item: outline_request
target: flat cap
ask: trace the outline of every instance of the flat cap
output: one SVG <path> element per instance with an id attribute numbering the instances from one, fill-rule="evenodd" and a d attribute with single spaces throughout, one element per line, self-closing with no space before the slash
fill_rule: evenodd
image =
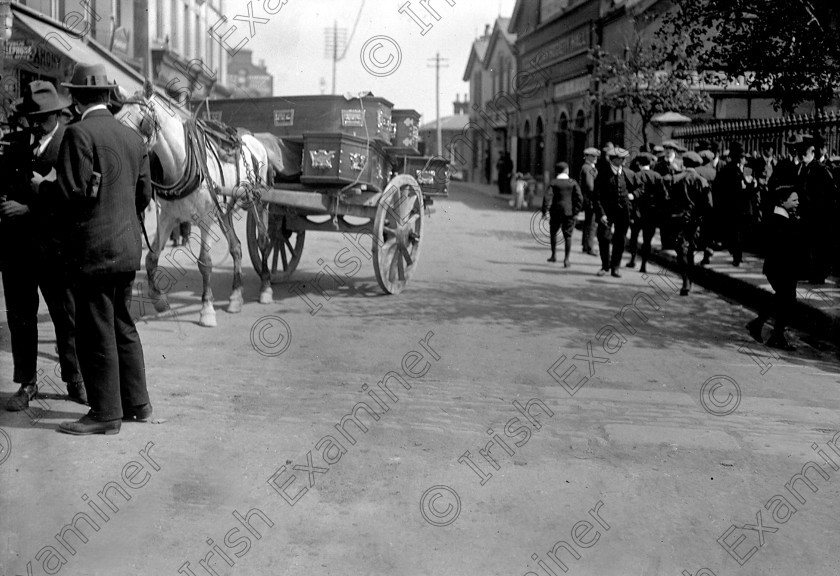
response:
<path id="1" fill-rule="evenodd" d="M 682 157 L 683 164 L 687 167 L 696 167 L 702 165 L 702 159 L 700 155 L 693 151 L 689 151 L 684 153 Z"/>
<path id="2" fill-rule="evenodd" d="M 663 146 L 659 145 L 655 145 L 657 146 L 654 146 L 653 151 L 655 154 L 663 154 L 665 150 Z"/>
<path id="3" fill-rule="evenodd" d="M 626 150 L 620 147 L 615 147 L 608 152 L 609 158 L 621 158 L 623 159 L 629 157 L 629 151 Z"/>
<path id="4" fill-rule="evenodd" d="M 803 133 L 795 133 L 790 139 L 785 141 L 786 146 L 796 146 L 805 144 L 809 144 L 815 139 L 811 134 Z"/>
<path id="5" fill-rule="evenodd" d="M 715 154 L 709 149 L 704 149 L 699 152 L 699 156 L 707 163 L 713 161 L 715 157 Z"/>
<path id="6" fill-rule="evenodd" d="M 668 140 L 662 143 L 663 148 L 669 148 L 681 153 L 687 152 L 684 147 L 673 140 Z"/>
<path id="7" fill-rule="evenodd" d="M 656 162 L 657 158 L 652 154 L 648 152 L 643 152 L 637 155 L 636 160 L 640 165 L 644 166 L 648 166 Z"/>
<path id="8" fill-rule="evenodd" d="M 587 147 L 583 152 L 584 156 L 596 156 L 594 157 L 600 156 L 600 152 L 597 148 L 593 147 Z"/>

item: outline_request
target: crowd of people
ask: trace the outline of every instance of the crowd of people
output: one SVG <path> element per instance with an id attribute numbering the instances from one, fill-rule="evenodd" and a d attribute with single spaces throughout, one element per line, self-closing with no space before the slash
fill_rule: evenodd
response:
<path id="1" fill-rule="evenodd" d="M 77 65 L 69 82 L 63 83 L 72 98 L 61 97 L 52 83 L 38 80 L 26 86 L 23 97 L 16 105 L 11 130 L 3 136 L 1 162 L 4 179 L 0 186 L 0 240 L 7 248 L 0 263 L 11 339 L 14 382 L 21 386 L 5 406 L 10 411 L 25 411 L 39 392 L 37 371 L 39 287 L 44 297 L 54 325 L 62 379 L 67 384 L 67 399 L 90 406 L 89 412 L 78 420 L 60 423 L 59 431 L 73 435 L 118 434 L 122 421 L 148 421 L 153 411 L 148 395 L 142 345 L 129 309 L 134 278 L 141 261 L 141 216 L 151 199 L 152 191 L 148 151 L 140 137 L 113 117 L 115 84 L 108 80 L 104 65 Z"/>
<path id="2" fill-rule="evenodd" d="M 590 255 L 600 254 L 601 266 L 596 275 L 620 277 L 625 249 L 629 252 L 628 268 L 635 268 L 639 259 L 640 272 L 645 273 L 653 239 L 659 229 L 663 249 L 675 249 L 682 283 L 680 294 L 687 297 L 691 291 L 696 252 L 702 252 L 701 266 L 709 265 L 717 250 L 726 249 L 731 255 L 731 264 L 738 268 L 744 259 L 745 247 L 765 258 L 764 272 L 775 292 L 774 305 L 747 326 L 750 334 L 763 343 L 762 328 L 771 315 L 776 321 L 767 345 L 785 349 L 793 349 L 784 334 L 796 299 L 796 284 L 800 279 L 821 285 L 838 266 L 839 238 L 831 233 L 831 224 L 839 216 L 840 158 L 829 158 L 824 139 L 808 134 L 797 134 L 785 142 L 785 156 L 777 158 L 772 147 L 767 145 L 748 155 L 740 143 L 734 141 L 722 156 L 714 143 L 703 142 L 692 152 L 671 139 L 637 154 L 626 167 L 631 153 L 608 142 L 602 149 L 588 148 L 584 151 L 584 164 L 576 181 L 570 176 L 567 162 L 556 164 L 556 176 L 546 189 L 542 205 L 543 216 L 550 219 L 551 255 L 547 261 L 556 262 L 557 235 L 562 230 L 564 242 L 564 267 L 570 267 L 572 237 L 579 214 L 583 212 L 582 251 Z"/>

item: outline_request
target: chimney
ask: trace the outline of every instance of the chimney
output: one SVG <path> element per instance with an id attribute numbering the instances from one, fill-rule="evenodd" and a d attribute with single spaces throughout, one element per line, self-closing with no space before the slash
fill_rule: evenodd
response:
<path id="1" fill-rule="evenodd" d="M 456 94 L 456 99 L 453 103 L 454 115 L 469 114 L 469 108 L 467 99 L 465 94 L 465 100 L 461 102 L 460 94 Z"/>
<path id="2" fill-rule="evenodd" d="M 488 24 L 486 24 L 485 29 L 484 38 L 489 38 L 489 37 L 491 34 L 491 26 Z"/>

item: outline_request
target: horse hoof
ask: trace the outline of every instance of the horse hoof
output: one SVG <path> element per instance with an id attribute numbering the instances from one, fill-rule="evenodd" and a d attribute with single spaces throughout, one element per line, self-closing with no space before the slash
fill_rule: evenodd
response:
<path id="1" fill-rule="evenodd" d="M 211 313 L 204 313 L 200 315 L 199 325 L 203 327 L 216 327 L 217 325 L 216 317 L 215 313 L 209 314 Z"/>
<path id="2" fill-rule="evenodd" d="M 240 300 L 231 300 L 227 309 L 228 313 L 236 314 L 242 311 L 243 302 Z"/>
<path id="3" fill-rule="evenodd" d="M 159 313 L 164 313 L 170 309 L 169 303 L 165 300 L 159 299 L 154 302 L 154 306 L 155 310 Z"/>
<path id="4" fill-rule="evenodd" d="M 267 290 L 262 292 L 261 293 L 259 299 L 259 303 L 264 305 L 273 304 L 273 290 Z"/>

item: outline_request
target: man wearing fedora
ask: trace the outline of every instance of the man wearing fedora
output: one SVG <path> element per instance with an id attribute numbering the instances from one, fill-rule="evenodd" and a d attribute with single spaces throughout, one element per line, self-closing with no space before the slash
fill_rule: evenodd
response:
<path id="1" fill-rule="evenodd" d="M 60 230 L 61 222 L 55 209 L 40 193 L 41 183 L 55 180 L 55 168 L 64 131 L 62 115 L 71 102 L 59 96 L 51 82 L 35 81 L 26 86 L 23 99 L 16 106 L 15 113 L 27 119 L 31 131 L 32 165 L 31 189 L 27 192 L 31 226 L 15 238 L 15 245 L 23 248 L 25 260 L 19 260 L 17 268 L 4 276 L 7 298 L 11 291 L 10 316 L 25 318 L 23 330 L 17 321 L 9 324 L 19 353 L 13 354 L 16 376 L 25 371 L 20 389 L 7 403 L 7 411 L 26 410 L 38 391 L 36 380 L 38 291 L 39 285 L 54 325 L 62 379 L 66 384 L 69 399 L 84 404 L 88 403 L 76 355 L 75 338 L 74 305 L 69 278 L 64 270 Z M 31 250 L 35 250 L 36 257 L 32 258 Z"/>
<path id="2" fill-rule="evenodd" d="M 619 269 L 625 246 L 627 233 L 630 223 L 633 193 L 637 185 L 635 175 L 624 167 L 624 163 L 629 155 L 628 151 L 618 146 L 608 152 L 610 163 L 608 170 L 599 172 L 596 184 L 596 212 L 598 223 L 598 239 L 602 266 L 596 275 L 603 276 L 610 272 L 613 277 L 621 278 Z"/>
<path id="3" fill-rule="evenodd" d="M 77 351 L 91 410 L 78 421 L 61 423 L 60 432 L 78 435 L 119 433 L 122 420 L 149 420 L 152 410 L 147 390 L 142 345 L 129 309 L 133 283 L 141 258 L 141 232 L 140 215 L 151 200 L 151 183 L 148 153 L 140 137 L 132 130 L 119 123 L 108 110 L 110 94 L 116 85 L 109 82 L 103 65 L 77 64 L 70 81 L 62 84 L 68 88 L 81 118 L 78 122 L 67 126 L 59 154 L 57 188 L 58 197 L 64 202 L 70 224 L 67 236 L 67 258 L 73 274 L 76 311 Z"/>

